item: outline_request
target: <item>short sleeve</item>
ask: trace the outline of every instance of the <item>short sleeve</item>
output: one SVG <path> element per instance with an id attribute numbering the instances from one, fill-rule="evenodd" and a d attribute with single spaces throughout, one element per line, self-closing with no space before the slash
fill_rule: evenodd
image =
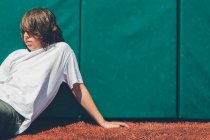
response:
<path id="1" fill-rule="evenodd" d="M 77 60 L 75 55 L 73 51 L 71 51 L 71 53 L 69 55 L 65 64 L 64 71 L 64 82 L 65 82 L 71 87 L 69 88 L 73 88 L 73 85 L 76 83 L 83 83 L 83 80 L 79 69 Z"/>
<path id="2" fill-rule="evenodd" d="M 9 78 L 10 74 L 10 65 L 11 53 L 2 63 L 0 66 L 0 83 L 3 83 L 4 82 Z"/>

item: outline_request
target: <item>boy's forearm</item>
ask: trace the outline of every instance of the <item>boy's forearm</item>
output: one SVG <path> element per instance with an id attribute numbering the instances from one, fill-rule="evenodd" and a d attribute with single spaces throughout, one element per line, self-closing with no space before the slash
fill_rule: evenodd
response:
<path id="1" fill-rule="evenodd" d="M 97 108 L 92 98 L 85 85 L 83 84 L 78 84 L 74 89 L 73 87 L 73 91 L 74 95 L 79 102 L 83 107 L 90 115 L 99 125 L 105 121 L 104 119 Z"/>

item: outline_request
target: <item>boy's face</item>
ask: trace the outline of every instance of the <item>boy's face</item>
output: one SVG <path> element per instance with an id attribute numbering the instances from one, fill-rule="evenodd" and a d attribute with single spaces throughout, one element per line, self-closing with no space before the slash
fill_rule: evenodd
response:
<path id="1" fill-rule="evenodd" d="M 28 49 L 32 51 L 39 50 L 37 49 L 43 48 L 42 45 L 41 40 L 38 38 L 29 34 L 26 32 L 23 34 L 23 40 Z"/>

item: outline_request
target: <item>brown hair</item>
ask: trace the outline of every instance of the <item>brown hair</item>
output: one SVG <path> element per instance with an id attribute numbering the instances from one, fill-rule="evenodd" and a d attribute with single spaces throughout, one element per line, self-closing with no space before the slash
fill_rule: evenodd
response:
<path id="1" fill-rule="evenodd" d="M 22 37 L 25 32 L 40 39 L 43 44 L 43 47 L 45 47 L 48 45 L 58 42 L 64 41 L 60 27 L 57 25 L 55 16 L 49 9 L 45 8 L 34 8 L 25 13 L 20 24 L 20 28 Z"/>

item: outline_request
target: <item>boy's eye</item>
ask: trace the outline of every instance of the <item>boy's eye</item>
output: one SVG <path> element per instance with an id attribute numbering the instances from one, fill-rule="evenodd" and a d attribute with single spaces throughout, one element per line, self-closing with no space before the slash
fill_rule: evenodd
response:
<path id="1" fill-rule="evenodd" d="M 22 29 L 21 28 L 21 32 L 23 35 L 26 31 Z"/>

